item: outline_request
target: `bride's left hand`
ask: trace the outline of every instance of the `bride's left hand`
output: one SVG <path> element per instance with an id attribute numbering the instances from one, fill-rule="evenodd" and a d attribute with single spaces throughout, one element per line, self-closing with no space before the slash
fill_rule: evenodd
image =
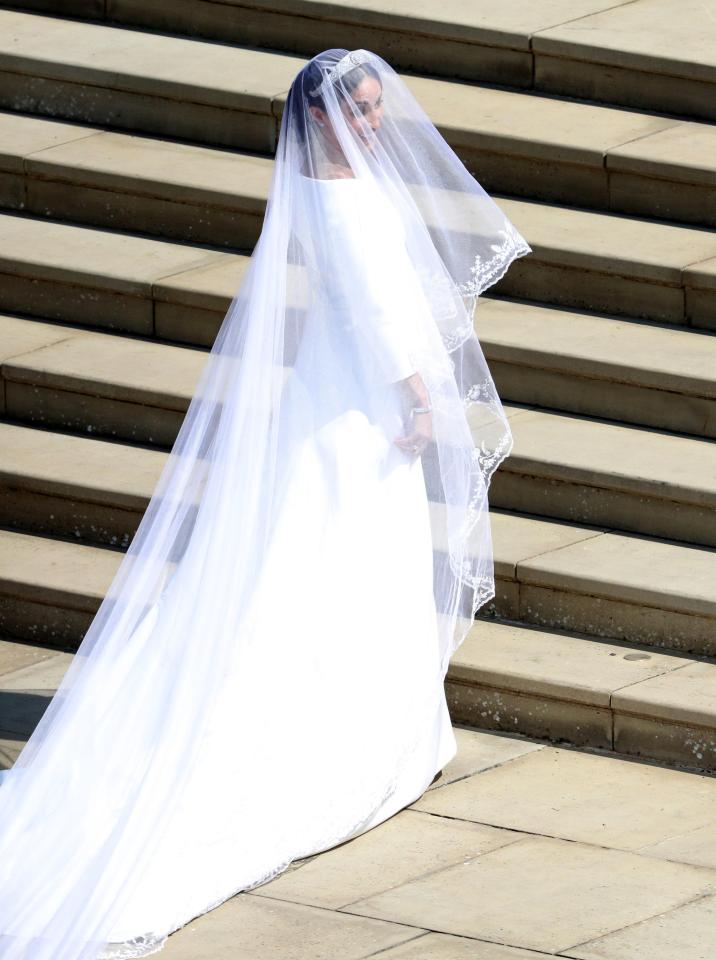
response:
<path id="1" fill-rule="evenodd" d="M 407 454 L 412 454 L 418 456 L 423 453 L 432 438 L 432 415 L 429 413 L 414 413 L 412 418 L 414 429 L 408 434 L 402 437 L 396 438 L 394 442 Z"/>

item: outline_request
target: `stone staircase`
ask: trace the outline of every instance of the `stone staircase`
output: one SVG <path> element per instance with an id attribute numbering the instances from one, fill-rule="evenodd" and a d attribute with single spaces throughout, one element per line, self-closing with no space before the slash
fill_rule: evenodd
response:
<path id="1" fill-rule="evenodd" d="M 260 231 L 285 91 L 307 55 L 329 46 L 369 46 L 394 63 L 458 154 L 528 239 L 534 253 L 517 261 L 477 307 L 477 331 L 511 419 L 516 445 L 490 486 L 498 594 L 453 659 L 446 684 L 455 722 L 628 754 L 712 772 L 716 765 L 716 224 L 716 45 L 687 24 L 685 0 L 683 35 L 672 29 L 667 0 L 557 2 L 544 6 L 513 0 L 478 16 L 456 0 L 413 10 L 402 0 L 381 6 L 333 0 L 138 3 L 133 0 L 39 0 L 0 9 L 0 618 L 2 686 L 32 689 L 48 649 L 76 649 L 141 518 L 213 340 Z M 0 710 L 0 741 L 20 744 L 32 728 L 25 711 Z"/>

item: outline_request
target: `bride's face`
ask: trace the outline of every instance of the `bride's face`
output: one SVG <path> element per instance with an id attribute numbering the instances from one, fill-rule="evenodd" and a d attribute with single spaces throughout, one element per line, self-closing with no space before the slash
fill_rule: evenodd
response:
<path id="1" fill-rule="evenodd" d="M 373 150 L 375 143 L 375 134 L 379 128 L 384 109 L 382 87 L 379 81 L 373 77 L 367 75 L 350 94 L 355 106 L 350 105 L 345 101 L 341 101 L 340 106 L 347 124 L 354 130 L 363 144 L 369 150 Z M 322 126 L 321 131 L 333 144 L 340 151 L 339 142 L 326 113 L 316 106 L 312 111 Z"/>

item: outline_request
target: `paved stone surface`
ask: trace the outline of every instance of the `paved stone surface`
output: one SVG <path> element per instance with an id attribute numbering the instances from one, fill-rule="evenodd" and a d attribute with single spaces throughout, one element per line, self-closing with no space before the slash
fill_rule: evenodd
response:
<path id="1" fill-rule="evenodd" d="M 623 929 L 570 949 L 570 955 L 581 960 L 629 960 L 647 956 L 652 960 L 671 960 L 675 957 L 685 960 L 700 960 L 707 955 L 704 951 L 711 939 L 716 925 L 716 897 L 708 895 L 658 916 L 641 921 L 628 928 Z"/>
<path id="2" fill-rule="evenodd" d="M 636 960 L 666 922 L 669 937 L 695 951 L 709 929 L 710 904 L 716 897 L 716 835 L 713 824 L 716 779 L 612 756 L 541 744 L 526 738 L 457 728 L 458 752 L 435 783 L 417 800 L 371 831 L 330 850 L 294 862 L 285 873 L 251 891 L 241 893 L 172 934 L 165 949 L 168 959 L 186 960 L 199 954 L 222 960 L 246 953 L 257 960 L 394 956 L 396 960 L 469 960 L 477 954 L 490 960 L 526 960 L 536 950 L 609 960 Z M 48 658 L 11 669 L 0 678 L 0 711 L 0 765 L 10 766 L 70 663 L 70 654 L 52 653 Z"/>
<path id="3" fill-rule="evenodd" d="M 555 747 L 546 747 L 541 750 L 515 759 L 432 791 L 414 804 L 414 809 L 520 831 L 617 849 L 633 851 L 666 840 L 675 834 L 693 831 L 713 824 L 716 801 L 716 778 L 664 768 L 647 763 Z"/>
<path id="4" fill-rule="evenodd" d="M 447 933 L 501 942 L 529 949 L 556 952 L 673 909 L 689 901 L 716 891 L 716 876 L 712 870 L 665 861 L 658 862 L 633 853 L 543 836 L 528 836 L 452 867 L 444 868 L 343 908 L 343 912 L 420 926 Z"/>
<path id="5" fill-rule="evenodd" d="M 395 887 L 426 871 L 426 863 L 436 870 L 480 855 L 506 843 L 514 842 L 517 836 L 463 820 L 453 822 L 406 809 L 362 836 L 356 848 L 346 843 L 326 852 L 326 857 L 316 858 L 300 869 L 276 878 L 257 892 L 271 897 L 335 909 Z"/>

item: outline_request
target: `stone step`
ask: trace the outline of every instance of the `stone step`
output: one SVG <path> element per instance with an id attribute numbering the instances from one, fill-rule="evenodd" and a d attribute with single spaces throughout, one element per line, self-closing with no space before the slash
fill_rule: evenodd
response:
<path id="1" fill-rule="evenodd" d="M 507 407 L 514 439 L 513 451 L 495 475 L 490 490 L 490 505 L 519 512 L 590 524 L 602 524 L 616 529 L 716 547 L 716 446 L 713 442 L 561 413 Z"/>
<path id="2" fill-rule="evenodd" d="M 566 741 L 576 746 L 596 748 L 716 773 L 716 662 L 655 650 L 646 645 L 594 639 L 581 634 L 551 631 L 510 622 L 478 619 L 451 661 L 446 679 L 446 692 L 452 720 L 478 728 L 518 733 L 532 737 Z"/>
<path id="3" fill-rule="evenodd" d="M 668 323 L 716 330 L 716 231 L 496 196 L 496 201 L 532 246 L 531 254 L 519 258 L 490 290 L 509 296 Z M 233 275 L 232 295 L 247 259 L 241 255 L 185 243 L 179 244 L 126 233 L 11 214 L 0 214 L 0 309 L 150 335 L 160 331 L 163 337 L 183 340 L 181 311 L 176 310 L 176 301 L 197 303 L 208 276 L 186 277 L 190 268 L 227 267 L 226 278 Z M 217 326 L 187 339 L 196 343 L 212 343 Z M 163 304 L 171 298 L 172 309 L 159 309 L 155 318 L 153 302 L 157 291 Z M 243 237 L 248 245 L 255 237 Z"/>
<path id="4" fill-rule="evenodd" d="M 112 231 L 0 213 L 0 308 L 54 321 L 210 346 L 213 342 L 222 319 L 249 261 L 245 256 Z"/>
<path id="5" fill-rule="evenodd" d="M 660 326 L 605 314 L 599 314 L 487 295 L 479 302 L 474 326 L 502 398 L 506 400 L 710 438 L 716 437 L 716 339 L 713 334 L 666 325 Z"/>
<path id="6" fill-rule="evenodd" d="M 507 406 L 515 441 L 514 450 L 493 481 L 490 500 L 495 506 L 580 522 L 593 523 L 716 547 L 716 445 L 708 441 L 550 411 Z M 208 355 L 204 351 L 120 337 L 80 333 L 40 346 L 40 336 L 57 337 L 63 328 L 10 317 L 0 318 L 0 328 L 12 354 L 0 366 L 6 388 L 5 416 L 16 420 L 130 440 L 167 448 L 172 445 Z M 3 429 L 8 452 L 5 480 L 28 494 L 31 488 L 24 476 L 36 472 L 47 482 L 60 463 L 78 464 L 94 460 L 94 469 L 114 490 L 116 446 L 10 425 Z M 120 530 L 112 522 L 106 529 L 95 514 L 87 515 L 73 502 L 72 512 L 55 532 L 71 535 L 79 522 L 80 536 L 112 542 L 128 536 L 127 517 L 120 513 Z M 8 496 L 1 522 L 11 524 L 15 515 L 24 526 L 34 515 L 36 504 Z M 17 354 L 12 328 L 22 336 L 27 326 L 37 331 L 34 349 Z M 70 450 L 75 443 L 87 446 L 89 460 Z M 479 409 L 476 405 L 467 413 L 472 420 Z M 138 462 L 149 451 L 136 451 Z"/>
<path id="7" fill-rule="evenodd" d="M 174 442 L 208 355 L 206 350 L 93 331 L 0 314 L 0 383 L 3 387 L 4 404 L 0 410 L 6 419 L 37 424 L 66 431 L 131 441 L 169 449 Z"/>
<path id="8" fill-rule="evenodd" d="M 476 330 L 503 400 L 716 438 L 716 338 L 711 334 L 638 322 L 485 295 L 476 311 Z M 206 355 L 204 351 L 0 313 L 0 408 L 9 418 L 84 432 L 171 447 Z M 216 307 L 211 324 L 204 306 L 173 300 L 155 302 L 158 317 L 164 306 L 173 324 L 159 333 L 177 333 L 178 321 L 185 332 L 215 332 L 230 302 L 233 271 L 227 265 L 187 273 L 185 280 L 205 280 L 207 301 L 213 292 Z M 187 286 L 171 290 L 171 297 L 187 294 Z"/>
<path id="9" fill-rule="evenodd" d="M 491 489 L 491 503 L 496 506 L 579 522 L 600 523 L 623 529 L 716 547 L 716 446 L 707 441 L 559 413 L 507 406 L 516 446 L 496 476 Z M 125 338 L 78 334 L 6 359 L 2 365 L 6 396 L 5 414 L 13 419 L 140 442 L 168 448 L 173 443 L 207 356 L 201 351 Z M 112 521 L 101 516 L 101 507 L 90 511 L 63 487 L 54 489 L 59 464 L 83 465 L 78 477 L 82 487 L 85 463 L 92 461 L 95 474 L 115 491 L 117 446 L 0 423 L 6 444 L 5 483 L 17 490 L 15 496 L 8 490 L 0 522 L 45 525 L 35 515 L 34 483 L 49 483 L 53 490 L 48 494 L 58 524 L 53 496 L 69 497 L 73 508 L 55 532 L 108 542 L 126 542 L 135 525 L 124 512 Z M 11 345 L 12 326 L 42 329 L 42 325 L 15 318 L 0 318 L 0 327 Z M 128 451 L 141 464 L 152 451 Z M 78 443 L 89 450 L 85 457 L 71 450 Z M 153 485 L 151 473 L 144 493 L 148 496 Z M 61 329 L 48 324 L 48 338 Z M 111 507 L 124 507 L 110 495 Z"/>
<path id="10" fill-rule="evenodd" d="M 406 82 L 440 131 L 486 189 L 538 199 L 706 225 L 716 225 L 716 126 L 536 95 L 407 76 Z M 3 207 L 72 219 L 80 206 L 85 222 L 128 227 L 140 216 L 148 231 L 215 243 L 230 243 L 237 229 L 243 232 L 262 211 L 262 199 L 267 189 L 267 166 L 245 157 L 239 173 L 244 195 L 236 197 L 237 171 L 236 151 L 103 129 L 103 114 L 87 112 L 85 125 L 6 111 L 0 113 L 0 132 L 5 146 L 0 162 Z M 251 140 L 242 141 L 237 126 L 235 147 L 252 148 Z M 285 95 L 274 100 L 274 109 L 282 113 Z M 148 123 L 137 128 L 156 133 Z M 62 117 L 61 104 L 53 112 Z"/>
<path id="11" fill-rule="evenodd" d="M 642 645 L 600 640 L 581 635 L 531 628 L 509 622 L 478 620 L 451 660 L 445 682 L 447 700 L 453 723 L 606 751 L 711 773 L 716 772 L 716 663 L 658 651 Z M 7 638 L 0 638 L 0 690 L 5 706 L 0 727 L 0 769 L 11 766 L 42 715 L 72 659 L 72 653 Z"/>
<path id="12" fill-rule="evenodd" d="M 716 120 L 716 22 L 706 14 L 701 0 L 642 0 L 637 4 L 622 0 L 553 0 L 547 5 L 514 0 L 488 6 L 466 4 L 460 0 L 435 0 L 417 5 L 403 0 L 381 5 L 365 0 L 235 0 L 216 5 L 208 2 L 148 4 L 133 0 L 109 6 L 83 0 L 26 0 L 17 6 L 70 16 L 85 17 L 160 31 L 295 52 L 310 57 L 322 49 L 338 46 L 371 49 L 385 57 L 395 68 L 552 92 Z"/>
<path id="13" fill-rule="evenodd" d="M 497 597 L 482 612 L 528 623 L 645 643 L 689 653 L 716 656 L 716 598 L 712 587 L 716 573 L 716 550 L 574 524 L 492 510 Z M 0 424 L 6 452 L 3 480 L 4 526 L 21 525 L 26 529 L 0 532 L 0 632 L 37 639 L 78 641 L 78 613 L 87 609 L 93 579 L 81 584 L 82 603 L 66 600 L 55 588 L 48 601 L 41 581 L 44 564 L 51 564 L 53 578 L 66 566 L 68 596 L 76 571 L 69 548 L 103 550 L 101 545 L 68 541 L 86 538 L 113 544 L 98 567 L 98 575 L 105 575 L 141 518 L 166 456 L 160 452 L 38 431 L 43 455 L 37 453 L 37 439 L 28 428 Z M 46 533 L 65 536 L 66 540 L 48 540 Z M 64 620 L 63 607 L 68 606 L 72 613 Z"/>

